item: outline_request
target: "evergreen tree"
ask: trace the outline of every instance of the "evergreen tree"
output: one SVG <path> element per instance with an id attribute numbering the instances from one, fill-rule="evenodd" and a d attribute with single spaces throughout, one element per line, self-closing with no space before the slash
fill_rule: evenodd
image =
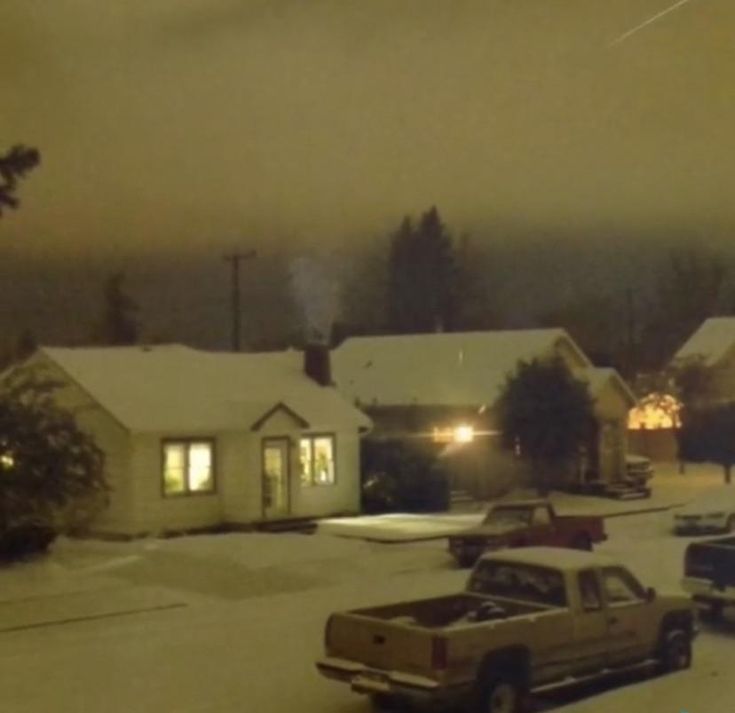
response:
<path id="1" fill-rule="evenodd" d="M 436 208 L 433 207 L 422 215 L 416 226 L 409 217 L 405 218 L 392 238 L 388 266 L 387 304 L 388 330 L 395 333 L 423 333 L 435 331 L 449 331 L 453 329 L 456 315 L 459 276 L 456 253 L 451 238 L 442 221 Z"/>
<path id="2" fill-rule="evenodd" d="M 498 403 L 498 420 L 503 444 L 506 448 L 518 451 L 521 457 L 529 462 L 539 490 L 545 495 L 554 480 L 565 473 L 566 469 L 574 464 L 582 447 L 588 444 L 595 432 L 593 402 L 585 383 L 575 379 L 564 362 L 558 358 L 542 361 L 519 362 L 516 373 L 508 378 Z"/>
<path id="3" fill-rule="evenodd" d="M 15 145 L 5 154 L 0 156 L 0 216 L 1 218 L 5 208 L 18 208 L 19 202 L 15 194 L 17 188 L 18 180 L 23 177 L 40 162 L 40 155 L 38 150 L 20 145 Z"/>
<path id="4" fill-rule="evenodd" d="M 91 438 L 79 428 L 73 415 L 57 405 L 54 395 L 60 385 L 37 373 L 21 367 L 5 378 L 0 391 L 0 529 L 0 557 L 12 558 L 45 548 L 56 533 L 74 531 L 84 527 L 106 502 L 107 487 L 104 475 L 104 455 Z"/>
<path id="5" fill-rule="evenodd" d="M 28 328 L 25 328 L 18 336 L 15 347 L 15 357 L 18 362 L 23 361 L 36 351 L 38 347 L 38 343 L 36 338 L 32 331 Z"/>
<path id="6" fill-rule="evenodd" d="M 118 272 L 111 275 L 107 280 L 104 287 L 104 305 L 102 318 L 99 327 L 99 341 L 103 344 L 113 346 L 131 345 L 138 343 L 140 335 L 140 328 L 137 317 L 139 308 L 135 301 L 127 294 L 124 288 L 125 276 L 123 272 Z"/>

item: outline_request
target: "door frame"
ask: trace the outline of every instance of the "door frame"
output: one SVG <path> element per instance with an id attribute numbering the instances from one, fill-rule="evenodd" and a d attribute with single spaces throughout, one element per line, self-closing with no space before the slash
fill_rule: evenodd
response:
<path id="1" fill-rule="evenodd" d="M 261 482 L 260 505 L 261 503 L 261 516 L 263 520 L 276 519 L 280 516 L 267 516 L 265 498 L 267 478 L 265 467 L 265 452 L 268 446 L 279 445 L 285 454 L 283 479 L 285 496 L 285 502 L 282 517 L 288 517 L 292 515 L 291 469 L 291 439 L 287 436 L 266 436 L 261 439 L 260 458 Z"/>

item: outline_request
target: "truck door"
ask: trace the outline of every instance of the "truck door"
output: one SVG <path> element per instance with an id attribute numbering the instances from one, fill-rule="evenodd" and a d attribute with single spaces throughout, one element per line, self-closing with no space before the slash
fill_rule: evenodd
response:
<path id="1" fill-rule="evenodd" d="M 645 659 L 647 649 L 644 633 L 647 629 L 646 622 L 648 603 L 644 589 L 636 579 L 624 567 L 604 567 L 601 571 L 603 590 L 606 606 L 608 629 L 608 663 L 612 666 L 624 665 Z"/>
<path id="2" fill-rule="evenodd" d="M 574 618 L 574 649 L 576 658 L 574 666 L 574 674 L 580 674 L 595 672 L 605 667 L 607 663 L 608 649 L 608 614 L 604 605 L 599 575 L 595 569 L 588 569 L 579 571 L 577 579 L 579 613 Z"/>

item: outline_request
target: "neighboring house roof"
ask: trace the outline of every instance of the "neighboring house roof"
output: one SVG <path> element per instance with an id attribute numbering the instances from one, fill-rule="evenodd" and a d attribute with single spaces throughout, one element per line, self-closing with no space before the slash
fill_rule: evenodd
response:
<path id="1" fill-rule="evenodd" d="M 304 374 L 302 352 L 292 351 L 254 354 L 206 352 L 179 345 L 149 347 L 43 348 L 28 363 L 47 358 L 130 431 L 198 434 L 226 430 L 257 430 L 272 411 L 285 410 L 311 429 L 369 428 L 371 422 L 367 416 L 353 406 L 333 387 L 321 387 Z"/>
<path id="2" fill-rule="evenodd" d="M 708 366 L 714 366 L 730 353 L 735 346 L 735 317 L 713 317 L 705 320 L 676 353 L 672 361 L 677 362 L 698 359 Z"/>
<path id="3" fill-rule="evenodd" d="M 492 405 L 499 395 L 508 375 L 514 372 L 519 361 L 550 357 L 565 351 L 581 370 L 593 369 L 591 362 L 563 329 L 488 331 L 349 338 L 333 351 L 333 374 L 339 388 L 346 396 L 366 406 L 376 405 L 393 406 L 413 404 L 429 406 L 445 405 L 449 406 Z"/>
<path id="4" fill-rule="evenodd" d="M 603 391 L 607 386 L 611 386 L 619 391 L 625 400 L 627 400 L 629 407 L 633 407 L 637 402 L 637 398 L 628 385 L 615 369 L 604 367 L 591 367 L 578 372 L 577 377 L 587 382 L 590 395 L 595 398 L 601 395 Z"/>

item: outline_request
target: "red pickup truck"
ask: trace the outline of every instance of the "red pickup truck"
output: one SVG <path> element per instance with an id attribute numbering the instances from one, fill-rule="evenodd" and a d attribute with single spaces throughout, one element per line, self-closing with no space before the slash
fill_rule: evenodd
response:
<path id="1" fill-rule="evenodd" d="M 545 500 L 524 500 L 520 501 L 507 501 L 493 505 L 480 525 L 449 537 L 449 551 L 461 567 L 471 567 L 483 552 L 503 548 L 533 546 L 552 546 L 588 550 L 592 549 L 593 544 L 606 539 L 602 517 L 591 516 L 557 516 L 551 503 Z"/>

